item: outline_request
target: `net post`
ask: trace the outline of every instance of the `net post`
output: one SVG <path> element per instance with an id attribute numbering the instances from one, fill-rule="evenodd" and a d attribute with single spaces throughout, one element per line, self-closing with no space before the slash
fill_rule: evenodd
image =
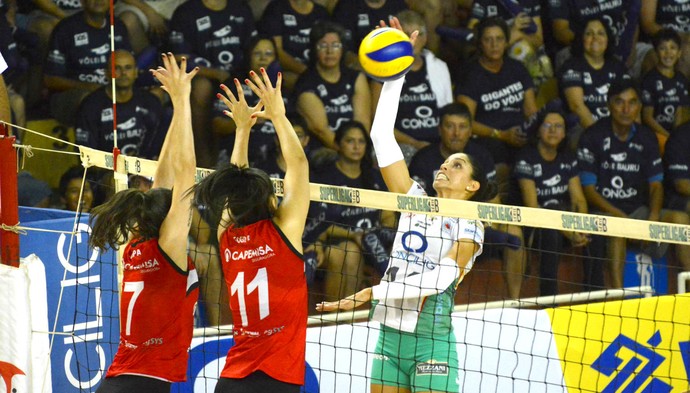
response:
<path id="1" fill-rule="evenodd" d="M 15 137 L 0 135 L 0 223 L 7 226 L 14 226 L 18 224 L 18 195 L 16 165 L 17 159 L 17 155 L 13 145 L 16 139 Z M 18 233 L 8 230 L 2 229 L 0 232 L 0 244 L 1 252 L 0 259 L 1 263 L 15 267 L 19 267 L 19 237 Z M 3 124 L 0 128 L 6 133 L 8 128 Z"/>

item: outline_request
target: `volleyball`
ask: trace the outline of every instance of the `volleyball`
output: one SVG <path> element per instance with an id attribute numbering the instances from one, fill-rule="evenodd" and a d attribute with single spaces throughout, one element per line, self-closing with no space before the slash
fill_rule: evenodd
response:
<path id="1" fill-rule="evenodd" d="M 386 27 L 374 30 L 367 35 L 362 41 L 359 49 L 359 61 L 365 73 L 374 79 L 383 82 L 400 78 L 408 72 L 414 60 L 413 47 L 408 36 L 403 32 L 397 29 Z"/>

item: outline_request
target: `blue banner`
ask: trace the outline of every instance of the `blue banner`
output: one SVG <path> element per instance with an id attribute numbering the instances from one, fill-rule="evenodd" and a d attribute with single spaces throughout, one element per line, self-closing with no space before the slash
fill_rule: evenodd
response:
<path id="1" fill-rule="evenodd" d="M 50 232 L 30 231 L 28 236 L 21 237 L 20 252 L 22 257 L 35 253 L 44 264 L 46 273 L 49 329 L 57 333 L 51 336 L 52 346 L 51 355 L 52 387 L 54 392 L 94 391 L 103 378 L 117 349 L 119 336 L 117 276 L 117 255 L 112 251 L 103 252 L 88 248 L 88 239 L 91 229 L 88 225 L 88 215 L 82 215 L 76 226 L 77 235 Z M 20 207 L 19 220 L 22 226 L 44 230 L 72 232 L 75 222 L 75 212 Z"/>

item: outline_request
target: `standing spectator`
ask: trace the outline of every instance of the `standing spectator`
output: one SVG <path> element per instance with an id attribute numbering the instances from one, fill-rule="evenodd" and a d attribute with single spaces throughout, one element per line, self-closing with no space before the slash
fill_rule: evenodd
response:
<path id="1" fill-rule="evenodd" d="M 581 38 L 572 45 L 573 57 L 566 62 L 559 71 L 560 89 L 570 111 L 578 116 L 581 127 L 586 129 L 598 120 L 609 116 L 609 108 L 607 104 L 607 94 L 610 83 L 617 78 L 628 77 L 624 64 L 613 57 L 613 49 L 610 32 L 604 21 L 599 19 L 592 19 L 586 23 Z"/>
<path id="2" fill-rule="evenodd" d="M 537 112 L 536 97 L 532 80 L 524 66 L 517 61 L 506 57 L 507 44 L 510 38 L 508 27 L 501 18 L 486 18 L 477 25 L 476 36 L 479 53 L 479 58 L 471 63 L 457 79 L 462 81 L 459 85 L 459 93 L 456 97 L 459 102 L 467 105 L 473 118 L 472 130 L 477 139 L 491 154 L 496 164 L 497 181 L 501 195 L 507 193 L 509 180 L 517 148 L 524 146 L 527 141 L 527 136 L 521 129 L 524 120 Z"/>
<path id="3" fill-rule="evenodd" d="M 65 125 L 74 125 L 76 112 L 83 98 L 89 93 L 106 84 L 105 68 L 110 56 L 110 26 L 108 18 L 109 0 L 84 0 L 82 11 L 60 21 L 55 28 L 51 37 L 50 52 L 47 58 L 43 84 L 53 93 L 50 100 L 51 115 Z M 113 38 L 116 49 L 131 50 L 125 26 L 116 18 L 114 28 L 115 35 Z"/>
<path id="4" fill-rule="evenodd" d="M 277 49 L 277 55 L 284 73 L 284 87 L 290 92 L 298 77 L 308 68 L 310 56 L 309 34 L 313 25 L 322 20 L 329 20 L 330 16 L 326 8 L 310 0 L 278 0 L 270 3 L 265 10 L 259 27 L 263 33 L 274 39 Z"/>
<path id="5" fill-rule="evenodd" d="M 118 146 L 122 154 L 152 159 L 158 156 L 164 139 L 163 128 L 167 126 L 164 121 L 163 109 L 158 99 L 152 94 L 145 90 L 134 87 L 138 72 L 135 60 L 130 51 L 118 50 L 115 54 L 115 79 L 117 103 L 117 114 Z M 104 151 L 112 151 L 114 143 L 113 126 L 113 103 L 112 90 L 109 86 L 105 86 L 88 95 L 79 108 L 76 125 L 76 143 Z M 106 78 L 111 79 L 111 68 L 109 63 L 106 69 Z"/>
<path id="6" fill-rule="evenodd" d="M 337 3 L 332 15 L 343 25 L 347 34 L 342 39 L 345 46 L 343 50 L 345 65 L 361 71 L 357 53 L 361 42 L 364 37 L 374 29 L 379 26 L 379 21 L 388 21 L 391 17 L 408 8 L 403 0 L 342 0 Z"/>
<path id="7" fill-rule="evenodd" d="M 167 54 L 163 60 L 164 67 L 160 67 L 153 73 L 171 97 L 174 113 L 155 175 L 154 187 L 146 192 L 135 189 L 119 191 L 111 200 L 95 209 L 90 220 L 92 231 L 89 241 L 91 248 L 115 248 L 126 244 L 123 254 L 123 271 L 120 308 L 120 344 L 104 380 L 98 388 L 97 393 L 169 392 L 172 383 L 185 381 L 194 321 L 194 310 L 198 297 L 198 278 L 192 261 L 187 252 L 187 241 L 191 223 L 192 208 L 189 188 L 193 186 L 196 169 L 191 128 L 190 100 L 191 81 L 198 68 L 187 74 L 185 58 L 178 67 L 172 54 Z"/>
<path id="8" fill-rule="evenodd" d="M 663 167 L 657 141 L 652 131 L 645 126 L 636 122 L 640 114 L 641 106 L 638 92 L 631 79 L 618 79 L 609 87 L 608 102 L 612 117 L 602 119 L 586 130 L 581 139 L 578 149 L 578 157 L 581 181 L 587 202 L 591 211 L 624 218 L 633 217 L 655 221 L 670 222 L 687 225 L 690 220 L 686 213 L 663 211 Z M 621 288 L 623 283 L 623 271 L 626 254 L 626 238 L 609 238 L 608 243 L 608 256 L 611 285 L 615 288 Z M 592 242 L 592 253 L 598 257 L 605 257 L 606 241 L 602 236 L 594 236 Z M 686 267 L 689 246 L 680 246 L 678 254 L 682 262 Z"/>
<path id="9" fill-rule="evenodd" d="M 310 35 L 311 52 L 315 54 L 309 71 L 303 73 L 298 81 L 294 91 L 297 112 L 304 117 L 313 136 L 310 147 L 310 153 L 313 157 L 316 148 L 323 147 L 338 150 L 335 141 L 335 131 L 344 121 L 357 120 L 368 128 L 371 124 L 370 91 L 366 78 L 363 73 L 345 67 L 342 63 L 344 46 L 343 41 L 344 31 L 340 25 L 332 22 L 320 22 L 312 28 Z"/>
<path id="10" fill-rule="evenodd" d="M 230 77 L 235 77 L 245 64 L 246 47 L 255 33 L 254 19 L 249 7 L 241 0 L 190 0 L 175 9 L 171 22 L 170 44 L 174 52 L 188 57 L 192 63 L 200 67 L 200 72 L 193 81 L 192 98 L 192 115 L 197 161 L 201 167 L 211 167 L 216 164 L 217 148 L 215 138 L 211 131 L 210 122 L 213 93 L 217 85 L 224 82 Z"/>
<path id="11" fill-rule="evenodd" d="M 307 158 L 293 129 L 285 115 L 285 107 L 281 95 L 281 79 L 279 75 L 274 88 L 265 70 L 261 70 L 261 74 L 252 73 L 249 84 L 262 103 L 250 108 L 242 95 L 239 81 L 234 81 L 239 99 L 227 88 L 223 89 L 227 96 L 228 109 L 237 124 L 236 139 L 230 164 L 205 177 L 195 188 L 195 201 L 209 207 L 215 217 L 222 217 L 218 226 L 218 237 L 224 277 L 228 287 L 233 320 L 234 346 L 230 349 L 215 392 L 298 392 L 304 383 L 307 312 L 307 291 L 304 263 L 302 259 L 302 237 L 309 205 L 309 168 Z M 284 182 L 284 197 L 278 205 L 271 181 L 265 172 L 255 168 L 248 168 L 247 150 L 250 130 L 257 117 L 269 117 L 275 126 L 287 166 Z"/>
<path id="12" fill-rule="evenodd" d="M 408 36 L 414 31 L 418 31 L 418 35 L 414 45 L 414 61 L 409 72 L 405 75 L 405 84 L 400 98 L 399 111 L 396 121 L 395 129 L 396 139 L 401 146 L 408 162 L 416 151 L 432 143 L 438 142 L 439 109 L 453 101 L 450 73 L 446 64 L 425 48 L 428 34 L 423 17 L 417 12 L 410 10 L 406 10 L 396 15 L 404 31 Z M 370 84 L 372 96 L 372 107 L 377 104 L 382 84 L 373 80 Z"/>
<path id="13" fill-rule="evenodd" d="M 536 145 L 523 148 L 518 155 L 515 170 L 525 206 L 530 207 L 587 213 L 587 206 L 578 175 L 577 157 L 565 148 L 566 124 L 563 115 L 558 112 L 550 112 L 545 115 L 539 127 Z M 574 247 L 581 247 L 587 244 L 589 240 L 587 236 L 581 233 L 535 228 L 530 231 L 533 237 L 531 244 L 539 252 L 540 268 L 540 296 L 558 295 L 558 267 L 563 245 L 563 237 L 568 238 Z M 596 269 L 601 272 L 601 263 L 588 258 L 585 262 L 585 283 L 590 285 L 591 270 Z M 594 275 L 600 277 L 601 273 Z"/>
<path id="14" fill-rule="evenodd" d="M 642 122 L 655 132 L 662 151 L 666 141 L 672 131 L 678 126 L 688 120 L 690 105 L 690 96 L 688 92 L 688 79 L 681 73 L 675 71 L 681 55 L 681 39 L 678 33 L 670 29 L 660 29 L 654 37 L 653 42 L 658 61 L 655 67 L 646 74 L 642 82 Z"/>

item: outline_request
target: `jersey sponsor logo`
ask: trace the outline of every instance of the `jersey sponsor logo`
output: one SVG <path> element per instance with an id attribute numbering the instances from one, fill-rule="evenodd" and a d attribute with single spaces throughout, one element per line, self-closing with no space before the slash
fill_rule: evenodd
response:
<path id="1" fill-rule="evenodd" d="M 427 92 L 429 89 L 428 85 L 424 82 L 422 82 L 422 83 L 416 86 L 409 87 L 409 90 L 414 93 L 417 94 L 421 94 Z"/>
<path id="2" fill-rule="evenodd" d="M 133 258 L 137 256 L 141 256 L 141 251 L 137 249 L 133 249 L 130 255 L 130 258 Z"/>
<path id="3" fill-rule="evenodd" d="M 528 164 L 525 160 L 519 160 L 515 165 L 515 171 L 518 173 L 528 175 L 533 175 L 532 166 Z"/>
<path id="4" fill-rule="evenodd" d="M 274 254 L 273 249 L 267 244 L 255 248 L 254 249 L 238 251 L 232 251 L 226 248 L 224 254 L 226 263 L 231 261 L 229 260 L 242 260 L 253 259 L 259 257 L 265 257 L 259 259 L 264 259 Z"/>
<path id="5" fill-rule="evenodd" d="M 350 99 L 348 95 L 346 94 L 344 94 L 340 96 L 332 99 L 330 100 L 333 105 L 344 105 L 348 103 Z"/>
<path id="6" fill-rule="evenodd" d="M 164 344 L 164 341 L 162 337 L 157 337 L 159 338 L 151 338 L 146 341 L 142 344 L 143 346 L 162 345 Z"/>
<path id="7" fill-rule="evenodd" d="M 181 32 L 176 31 L 172 31 L 169 39 L 170 43 L 175 44 L 179 44 L 183 43 L 184 39 L 184 34 Z"/>
<path id="8" fill-rule="evenodd" d="M 246 243 L 250 241 L 250 235 L 246 235 L 242 236 L 239 236 L 233 237 L 233 240 L 237 243 Z"/>
<path id="9" fill-rule="evenodd" d="M 645 149 L 644 148 L 642 145 L 634 143 L 631 142 L 628 146 L 630 147 L 628 148 L 634 149 L 640 152 L 641 152 Z"/>
<path id="10" fill-rule="evenodd" d="M 521 222 L 521 212 L 520 208 L 514 207 L 505 206 L 489 205 L 477 205 L 479 218 L 481 220 L 496 220 L 508 222 Z"/>
<path id="11" fill-rule="evenodd" d="M 627 152 L 623 152 L 621 153 L 611 154 L 611 158 L 616 162 L 621 162 L 626 160 L 627 156 Z"/>
<path id="12" fill-rule="evenodd" d="M 227 25 L 222 28 L 215 31 L 213 33 L 214 36 L 220 38 L 226 36 L 231 33 L 232 29 L 233 28 L 229 25 Z"/>
<path id="13" fill-rule="evenodd" d="M 57 64 L 65 64 L 65 55 L 61 52 L 58 50 L 54 50 L 49 53 L 48 57 L 48 61 Z"/>
<path id="14" fill-rule="evenodd" d="M 297 21 L 294 15 L 287 14 L 283 14 L 283 21 L 285 26 L 297 26 Z"/>
<path id="15" fill-rule="evenodd" d="M 449 366 L 447 362 L 438 362 L 434 360 L 430 360 L 429 362 L 421 363 L 416 364 L 416 375 L 448 375 L 449 371 Z"/>
<path id="16" fill-rule="evenodd" d="M 595 88 L 598 94 L 603 95 L 607 95 L 608 93 L 609 87 L 609 83 L 605 83 L 607 84 L 604 84 Z"/>
<path id="17" fill-rule="evenodd" d="M 560 183 L 560 182 L 562 179 L 560 174 L 556 174 L 556 175 L 550 178 L 543 181 L 544 185 L 551 187 L 555 186 Z"/>
<path id="18" fill-rule="evenodd" d="M 160 263 L 154 258 L 155 259 L 145 261 L 138 264 L 126 263 L 123 265 L 124 270 L 142 270 L 157 269 L 160 265 Z"/>
<path id="19" fill-rule="evenodd" d="M 491 17 L 499 15 L 498 14 L 498 10 L 496 6 L 492 5 L 491 5 L 487 7 L 487 16 Z"/>
<path id="20" fill-rule="evenodd" d="M 569 214 L 562 214 L 561 217 L 562 222 L 561 222 L 563 229 L 582 230 L 597 232 L 607 232 L 607 219 L 603 217 L 580 216 Z"/>
<path id="21" fill-rule="evenodd" d="M 112 108 L 106 108 L 101 111 L 101 122 L 112 122 L 113 118 L 113 112 Z"/>
<path id="22" fill-rule="evenodd" d="M 357 24 L 358 27 L 369 27 L 370 25 L 369 18 L 368 14 L 358 14 L 357 19 L 358 19 Z"/>
<path id="23" fill-rule="evenodd" d="M 687 165 L 681 164 L 673 164 L 668 167 L 669 170 L 675 170 L 686 171 L 689 169 Z"/>
<path id="24" fill-rule="evenodd" d="M 109 52 L 110 52 L 110 45 L 107 43 L 102 45 L 99 47 L 93 48 L 92 47 L 91 52 L 97 55 L 103 55 Z"/>
<path id="25" fill-rule="evenodd" d="M 132 117 L 126 121 L 119 124 L 117 124 L 117 129 L 120 130 L 128 130 L 136 126 L 137 125 L 137 121 L 136 117 Z"/>
<path id="26" fill-rule="evenodd" d="M 89 41 L 89 37 L 87 32 L 82 32 L 74 35 L 74 42 L 75 46 L 83 46 L 88 45 Z"/>
<path id="27" fill-rule="evenodd" d="M 653 239 L 658 240 L 673 241 L 677 242 L 688 243 L 690 238 L 690 227 L 682 227 L 672 226 L 665 224 L 649 224 L 649 236 Z"/>
<path id="28" fill-rule="evenodd" d="M 212 27 L 211 26 L 211 21 L 209 16 L 204 16 L 204 17 L 197 19 L 196 20 L 197 31 L 201 31 L 207 30 Z"/>

